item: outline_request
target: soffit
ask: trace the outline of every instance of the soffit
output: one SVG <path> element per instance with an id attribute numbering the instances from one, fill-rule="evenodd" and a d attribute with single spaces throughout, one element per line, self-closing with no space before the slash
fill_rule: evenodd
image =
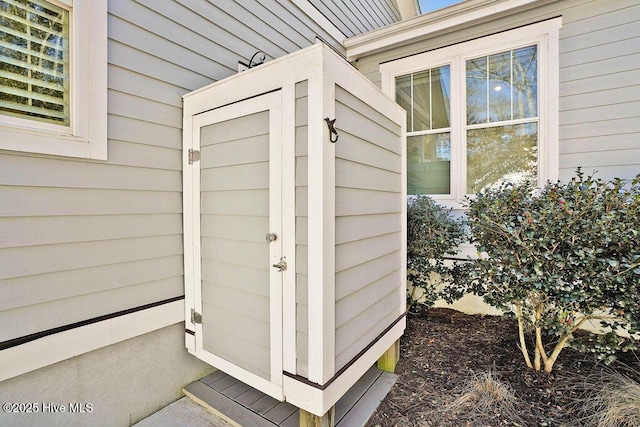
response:
<path id="1" fill-rule="evenodd" d="M 347 58 L 351 61 L 374 53 L 415 42 L 446 33 L 472 26 L 478 23 L 510 15 L 559 0 L 468 0 L 461 3 L 427 14 L 422 15 L 361 35 L 349 38 L 344 41 L 344 45 L 347 51 Z"/>

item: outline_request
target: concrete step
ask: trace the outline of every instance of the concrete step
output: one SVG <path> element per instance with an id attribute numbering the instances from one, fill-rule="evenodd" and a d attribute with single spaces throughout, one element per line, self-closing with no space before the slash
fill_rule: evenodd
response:
<path id="1" fill-rule="evenodd" d="M 165 427 L 169 426 L 194 427 L 234 427 L 238 424 L 228 422 L 220 416 L 215 415 L 208 411 L 201 405 L 198 404 L 188 397 L 183 397 L 134 425 L 136 427 Z"/>

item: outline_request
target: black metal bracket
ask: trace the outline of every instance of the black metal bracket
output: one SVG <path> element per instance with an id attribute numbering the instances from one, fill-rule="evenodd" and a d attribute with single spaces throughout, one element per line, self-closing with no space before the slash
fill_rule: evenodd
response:
<path id="1" fill-rule="evenodd" d="M 248 64 L 241 61 L 237 61 L 248 69 L 255 67 L 264 63 L 266 59 L 266 55 L 265 53 L 261 51 L 257 51 L 257 52 L 253 54 Z M 254 62 L 254 59 L 261 54 L 261 57 L 257 57 L 259 58 Z"/>
<path id="2" fill-rule="evenodd" d="M 261 51 L 257 51 L 251 58 L 249 61 L 248 68 L 252 68 L 256 66 L 260 65 L 264 63 L 266 58 L 266 54 L 265 53 Z M 254 64 L 254 60 L 259 54 L 263 54 L 262 55 L 261 59 L 258 59 Z"/>
<path id="3" fill-rule="evenodd" d="M 339 137 L 338 133 L 334 126 L 336 119 L 331 120 L 327 117 L 326 119 L 325 117 L 326 124 L 327 123 L 330 134 L 330 141 L 333 143 L 337 142 L 337 141 Z"/>

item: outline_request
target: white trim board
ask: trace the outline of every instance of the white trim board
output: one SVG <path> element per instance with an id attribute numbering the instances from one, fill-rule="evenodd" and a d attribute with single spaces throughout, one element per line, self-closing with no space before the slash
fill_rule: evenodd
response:
<path id="1" fill-rule="evenodd" d="M 70 71 L 71 123 L 70 127 L 52 126 L 33 120 L 0 115 L 0 150 L 84 158 L 96 160 L 107 160 L 107 7 L 107 0 L 98 0 L 86 1 L 74 0 L 70 15 L 71 65 Z M 64 0 L 63 4 L 70 5 L 71 0 Z"/>
<path id="2" fill-rule="evenodd" d="M 406 326 L 406 317 L 403 317 L 384 335 L 328 386 L 324 390 L 305 383 L 285 375 L 283 384 L 286 401 L 318 416 L 325 414 L 378 359 L 390 346 L 401 337 Z"/>
<path id="3" fill-rule="evenodd" d="M 444 206 L 456 209 L 463 209 L 466 186 L 463 181 L 466 171 L 466 158 L 462 153 L 466 153 L 466 127 L 464 64 L 467 59 L 535 44 L 538 48 L 538 162 L 538 185 L 542 186 L 548 180 L 557 180 L 559 171 L 559 141 L 558 137 L 559 121 L 559 31 L 562 26 L 562 18 L 558 17 L 495 34 L 390 61 L 380 65 L 381 89 L 390 99 L 395 99 L 395 79 L 399 76 L 443 65 L 451 65 L 451 125 L 450 129 L 452 153 L 451 162 L 451 193 L 444 195 L 431 195 L 435 200 Z"/>
<path id="4" fill-rule="evenodd" d="M 347 51 L 347 60 L 352 61 L 364 56 L 446 33 L 468 27 L 480 22 L 504 16 L 552 2 L 557 0 L 470 0 L 441 10 L 396 23 L 371 32 L 346 39 L 343 43 Z"/>
<path id="5" fill-rule="evenodd" d="M 31 371 L 95 350 L 184 321 L 184 302 L 180 300 L 106 320 L 51 335 L 14 347 L 0 351 L 0 382 Z"/>

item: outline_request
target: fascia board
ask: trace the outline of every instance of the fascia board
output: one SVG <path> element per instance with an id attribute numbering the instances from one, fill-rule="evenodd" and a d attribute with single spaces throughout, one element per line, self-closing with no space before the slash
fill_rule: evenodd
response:
<path id="1" fill-rule="evenodd" d="M 344 43 L 347 53 L 348 60 L 352 61 L 360 57 L 426 38 L 460 29 L 491 18 L 508 15 L 520 10 L 552 2 L 558 0 L 471 0 L 432 13 L 423 15 L 364 34 L 347 39 Z"/>

